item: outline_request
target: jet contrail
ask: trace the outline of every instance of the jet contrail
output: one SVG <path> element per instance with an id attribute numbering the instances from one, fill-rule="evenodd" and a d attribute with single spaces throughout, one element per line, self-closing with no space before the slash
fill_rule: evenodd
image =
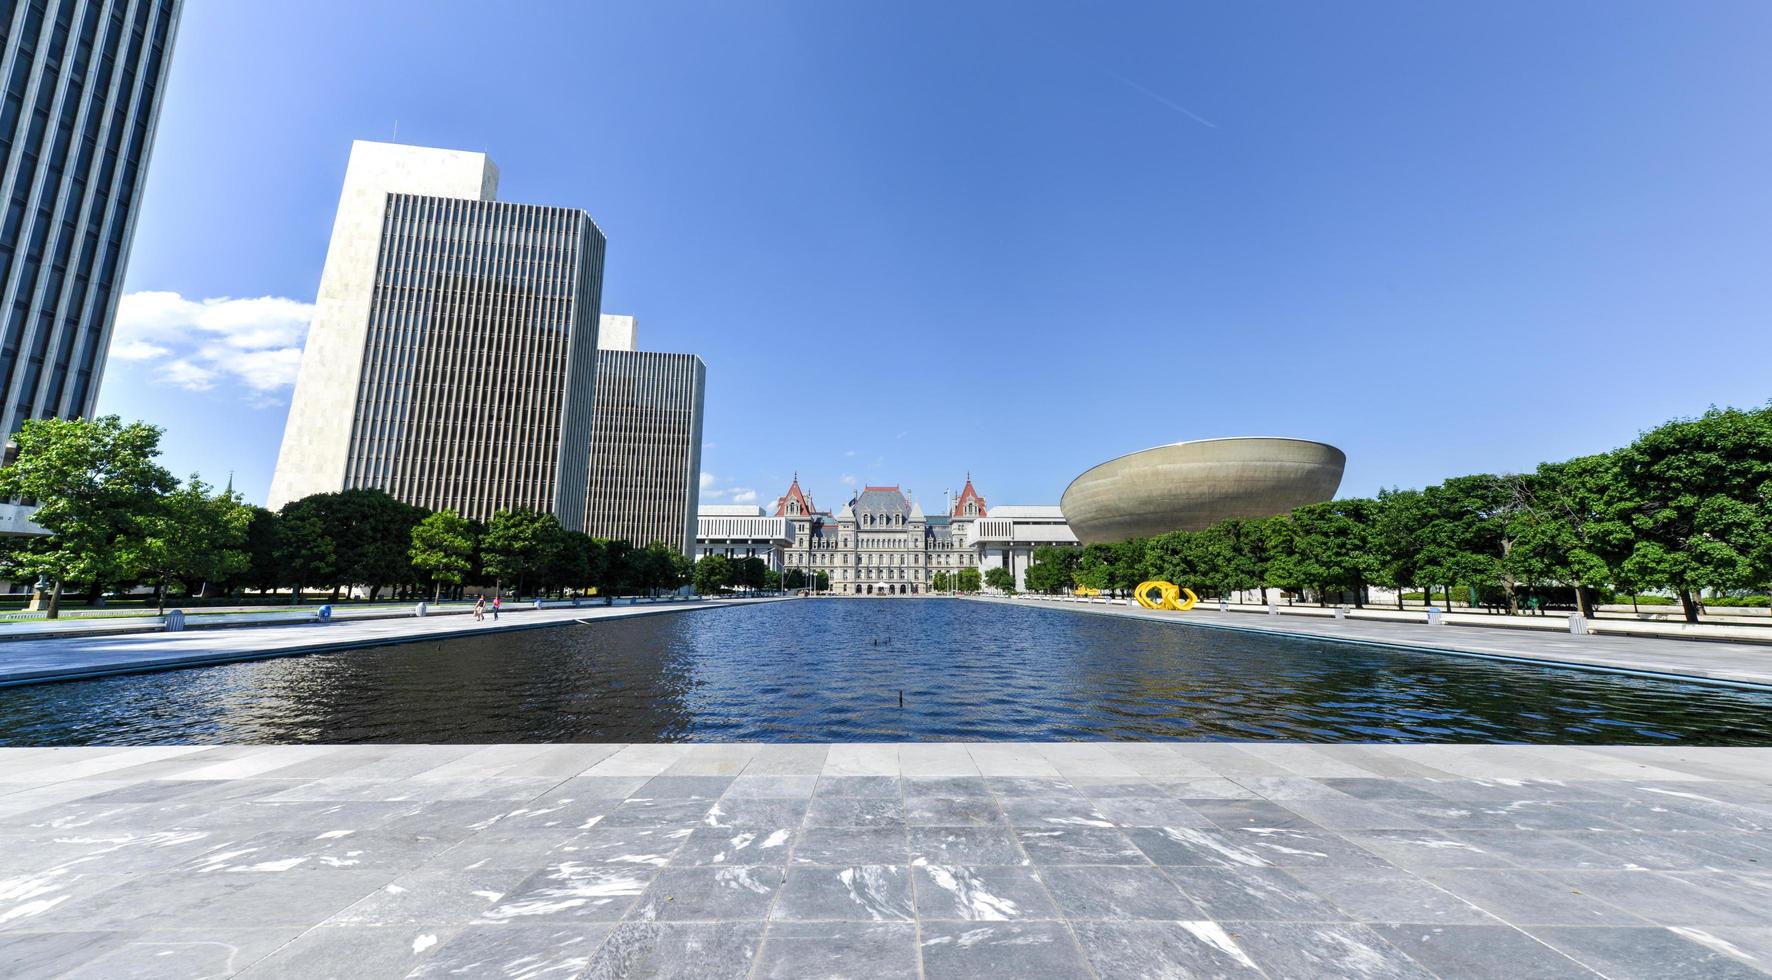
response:
<path id="1" fill-rule="evenodd" d="M 1154 99 L 1168 107 L 1209 128 L 1217 129 L 1216 124 L 1155 91 L 1119 73 L 1107 68 L 1101 68 L 1105 73 Z"/>

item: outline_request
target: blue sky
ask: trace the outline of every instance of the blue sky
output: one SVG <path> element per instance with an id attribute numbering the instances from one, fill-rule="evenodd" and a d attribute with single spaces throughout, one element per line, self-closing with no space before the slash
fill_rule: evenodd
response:
<path id="1" fill-rule="evenodd" d="M 1188 438 L 1278 433 L 1331 441 L 1349 454 L 1344 496 L 1605 449 L 1664 419 L 1772 398 L 1772 127 L 1772 6 L 1764 3 L 1233 4 L 1144 5 L 713 3 L 188 2 L 128 274 L 129 297 L 99 408 L 164 425 L 167 464 L 264 499 L 351 139 L 392 139 L 490 153 L 501 168 L 501 199 L 584 207 L 609 236 L 603 309 L 639 316 L 643 348 L 698 352 L 708 365 L 704 500 L 774 500 L 795 470 L 824 505 L 840 504 L 850 484 L 897 483 L 934 502 L 969 471 L 993 503 L 1051 503 L 1083 468 L 1127 451 Z"/>

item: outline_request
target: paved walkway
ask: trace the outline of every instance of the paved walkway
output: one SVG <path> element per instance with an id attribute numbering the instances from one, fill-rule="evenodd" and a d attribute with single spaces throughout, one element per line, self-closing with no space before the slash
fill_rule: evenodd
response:
<path id="1" fill-rule="evenodd" d="M 1413 623 L 1285 617 L 1219 612 L 1198 607 L 1186 612 L 1154 611 L 1135 606 L 980 597 L 975 600 L 1081 613 L 1121 616 L 1204 627 L 1348 641 L 1441 652 L 1471 654 L 1536 662 L 1606 668 L 1766 686 L 1772 686 L 1772 649 L 1765 645 L 1623 636 L 1577 635 L 1466 626 L 1431 626 Z"/>
<path id="2" fill-rule="evenodd" d="M 473 621 L 471 616 L 414 617 L 248 627 L 138 635 L 41 639 L 26 643 L 0 644 L 0 686 L 247 660 L 558 625 L 576 620 L 621 618 L 715 608 L 757 602 L 785 601 L 777 598 L 666 602 L 654 604 L 506 609 L 498 620 Z"/>
<path id="3" fill-rule="evenodd" d="M 1101 978 L 1167 976 L 1378 978 L 1764 978 L 1772 960 L 1772 749 L 1101 743 L 889 745 L 555 745 L 183 747 L 0 750 L 0 964 L 18 977 L 638 977 Z"/>

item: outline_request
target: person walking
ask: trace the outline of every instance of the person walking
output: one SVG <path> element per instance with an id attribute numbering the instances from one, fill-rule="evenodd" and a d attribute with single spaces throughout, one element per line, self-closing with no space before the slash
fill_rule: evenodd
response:
<path id="1" fill-rule="evenodd" d="M 486 607 L 484 594 L 478 596 L 473 611 L 474 620 L 477 622 L 483 621 Z"/>
<path id="2" fill-rule="evenodd" d="M 494 621 L 498 621 L 502 603 L 502 594 L 495 594 L 491 607 Z"/>

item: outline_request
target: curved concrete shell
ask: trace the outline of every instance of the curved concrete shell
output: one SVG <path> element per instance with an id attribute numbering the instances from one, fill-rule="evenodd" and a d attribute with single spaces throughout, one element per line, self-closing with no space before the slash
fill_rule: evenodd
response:
<path id="1" fill-rule="evenodd" d="M 1182 530 L 1200 530 L 1227 519 L 1253 519 L 1277 515 L 1303 505 L 1332 499 L 1339 485 L 1347 458 L 1341 450 L 1323 443 L 1279 437 L 1239 437 L 1180 442 L 1125 455 L 1093 467 L 1075 479 L 1061 497 L 1061 508 L 1070 527 L 1083 544 L 1106 543 Z"/>

